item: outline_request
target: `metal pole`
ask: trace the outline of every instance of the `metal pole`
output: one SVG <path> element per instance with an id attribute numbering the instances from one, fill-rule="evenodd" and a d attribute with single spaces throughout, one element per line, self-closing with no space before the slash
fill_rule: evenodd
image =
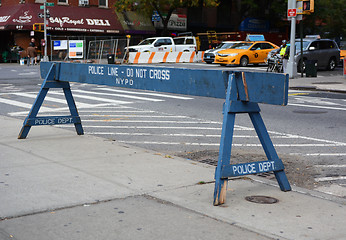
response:
<path id="1" fill-rule="evenodd" d="M 300 70 L 301 72 L 301 77 L 305 76 L 304 75 L 303 70 L 304 69 L 303 64 L 303 20 L 301 20 L 300 23 L 300 45 L 301 53 L 300 51 L 301 56 L 301 60 L 302 62 Z"/>
<path id="2" fill-rule="evenodd" d="M 294 73 L 295 73 L 294 69 L 294 65 L 295 47 L 295 41 L 296 23 L 296 15 L 295 17 L 291 17 L 291 25 L 290 44 L 290 55 L 287 68 L 288 72 L 290 78 L 294 78 Z M 296 9 L 296 1 L 294 0 L 293 1 L 289 1 L 289 9 Z"/>
<path id="3" fill-rule="evenodd" d="M 47 2 L 48 1 L 44 0 L 44 39 L 45 43 L 44 50 L 44 54 L 43 61 L 48 62 L 49 60 L 48 56 L 47 55 L 47 43 L 48 45 L 47 38 L 47 31 L 46 26 L 47 28 L 46 10 L 46 6 Z"/>

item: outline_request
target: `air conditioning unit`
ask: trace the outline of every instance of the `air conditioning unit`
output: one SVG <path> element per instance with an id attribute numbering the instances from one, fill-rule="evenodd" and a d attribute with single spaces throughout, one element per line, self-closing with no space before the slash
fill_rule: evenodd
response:
<path id="1" fill-rule="evenodd" d="M 79 0 L 79 5 L 82 6 L 88 6 L 89 4 L 89 0 Z"/>

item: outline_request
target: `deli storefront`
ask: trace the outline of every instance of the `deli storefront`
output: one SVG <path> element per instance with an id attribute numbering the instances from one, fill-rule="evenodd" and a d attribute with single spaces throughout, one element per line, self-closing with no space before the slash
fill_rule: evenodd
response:
<path id="1" fill-rule="evenodd" d="M 100 8 L 94 7 L 53 6 L 47 8 L 49 12 L 47 31 L 49 36 L 54 36 L 58 35 L 65 36 L 109 36 L 120 37 L 125 35 L 122 25 L 113 9 Z M 42 43 L 44 36 L 43 32 L 33 32 L 33 24 L 38 23 L 43 23 L 43 10 L 40 8 L 41 4 L 19 4 L 12 6 L 6 6 L 0 7 L 0 62 L 4 62 L 7 51 L 7 62 L 11 56 L 13 61 L 13 55 L 18 55 L 18 49 L 27 49 L 31 38 L 35 38 L 37 48 L 43 52 Z M 47 47 L 49 52 L 50 46 Z M 48 38 L 49 45 L 49 37 Z"/>

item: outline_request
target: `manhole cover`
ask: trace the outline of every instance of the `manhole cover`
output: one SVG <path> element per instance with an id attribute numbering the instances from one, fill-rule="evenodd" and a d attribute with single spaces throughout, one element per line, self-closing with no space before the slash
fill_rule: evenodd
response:
<path id="1" fill-rule="evenodd" d="M 250 202 L 262 204 L 270 204 L 277 203 L 279 200 L 275 198 L 266 196 L 249 196 L 245 197 L 246 200 Z"/>

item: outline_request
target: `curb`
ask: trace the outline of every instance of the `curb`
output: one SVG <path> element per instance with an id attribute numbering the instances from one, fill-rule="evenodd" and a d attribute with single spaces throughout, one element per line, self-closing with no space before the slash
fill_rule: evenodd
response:
<path id="1" fill-rule="evenodd" d="M 315 87 L 307 86 L 297 86 L 295 87 L 289 87 L 290 90 L 297 90 L 314 91 L 330 92 L 337 93 L 346 93 L 346 90 L 330 89 L 323 89 Z"/>

